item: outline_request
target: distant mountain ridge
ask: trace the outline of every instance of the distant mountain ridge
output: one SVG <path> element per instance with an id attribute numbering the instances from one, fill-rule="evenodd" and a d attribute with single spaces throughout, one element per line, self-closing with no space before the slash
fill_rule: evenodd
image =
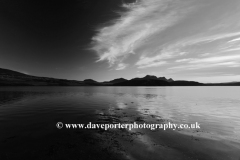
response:
<path id="1" fill-rule="evenodd" d="M 146 75 L 145 77 L 141 78 L 134 78 L 130 80 L 161 80 L 169 82 L 172 82 L 174 80 L 172 78 L 168 79 L 164 77 L 157 77 L 153 75 Z"/>
<path id="2" fill-rule="evenodd" d="M 94 80 L 90 79 L 86 79 L 83 81 L 72 80 L 43 77 L 34 76 L 7 69 L 1 69 L 0 67 L 0 86 L 240 86 L 240 82 L 218 83 L 207 83 L 205 84 L 194 81 L 178 80 L 174 80 L 171 78 L 168 79 L 164 77 L 157 77 L 153 75 L 146 75 L 145 77 L 139 78 L 134 78 L 129 80 L 122 78 L 118 78 L 113 80 L 102 82 L 98 82 Z"/>
<path id="3" fill-rule="evenodd" d="M 1 69 L 0 67 L 0 86 L 71 86 L 84 85 L 83 82 L 78 81 L 74 80 L 59 79 L 46 77 L 41 77 L 29 75 L 22 73 L 6 69 Z"/>

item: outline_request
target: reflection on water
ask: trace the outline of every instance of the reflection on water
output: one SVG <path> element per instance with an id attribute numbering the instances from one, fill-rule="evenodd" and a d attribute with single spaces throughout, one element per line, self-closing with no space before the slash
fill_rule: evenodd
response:
<path id="1" fill-rule="evenodd" d="M 203 131 L 225 139 L 231 138 L 239 141 L 240 129 L 240 87 L 14 87 L 5 87 L 0 89 L 0 124 L 5 130 L 1 133 L 7 136 L 18 133 L 24 132 L 54 131 L 56 122 L 61 121 L 67 123 L 86 123 L 93 120 L 93 116 L 97 111 L 107 109 L 111 107 L 118 107 L 122 109 L 129 107 L 133 107 L 142 114 L 146 113 L 165 118 L 178 123 L 191 123 L 200 122 Z"/>

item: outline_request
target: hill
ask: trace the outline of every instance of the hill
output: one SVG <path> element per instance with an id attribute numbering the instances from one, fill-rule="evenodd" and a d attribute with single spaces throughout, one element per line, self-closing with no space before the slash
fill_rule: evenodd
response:
<path id="1" fill-rule="evenodd" d="M 168 79 L 164 77 L 157 77 L 153 75 L 146 75 L 145 77 L 139 78 L 134 78 L 130 80 L 124 79 L 125 78 L 120 78 L 108 81 L 102 82 L 98 82 L 94 80 L 90 79 L 87 79 L 83 81 L 72 80 L 44 77 L 40 77 L 29 75 L 19 72 L 6 69 L 1 69 L 0 67 L 0 86 L 240 86 L 240 82 L 218 83 L 206 83 L 206 84 L 194 81 L 178 80 L 174 80 L 171 78 Z"/>
<path id="2" fill-rule="evenodd" d="M 0 69 L 0 86 L 80 86 L 84 85 L 84 83 L 79 81 L 74 80 L 58 79 L 54 78 L 42 77 L 33 76 L 18 72 L 6 69 Z"/>

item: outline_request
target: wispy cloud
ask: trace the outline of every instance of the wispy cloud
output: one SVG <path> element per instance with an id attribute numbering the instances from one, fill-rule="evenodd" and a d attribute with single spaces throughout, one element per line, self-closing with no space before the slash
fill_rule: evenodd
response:
<path id="1" fill-rule="evenodd" d="M 122 13 L 122 16 L 112 25 L 101 28 L 98 30 L 98 34 L 93 38 L 93 45 L 92 49 L 96 51 L 99 57 L 99 61 L 107 60 L 112 67 L 114 64 L 121 63 L 129 54 L 135 54 L 137 49 L 143 44 L 147 42 L 151 36 L 159 33 L 172 26 L 180 20 L 185 14 L 189 12 L 190 8 L 185 3 L 172 0 L 168 0 L 164 1 L 160 0 L 140 0 L 134 4 L 128 5 L 123 5 L 123 7 L 126 7 L 130 10 L 125 13 Z"/>
<path id="2" fill-rule="evenodd" d="M 140 65 L 145 65 L 149 64 L 151 66 L 155 66 L 154 63 L 156 63 L 156 64 L 163 60 L 175 58 L 173 57 L 180 57 L 187 54 L 188 53 L 187 51 L 189 47 L 191 47 L 199 45 L 211 44 L 212 42 L 217 41 L 224 39 L 233 37 L 239 35 L 240 35 L 240 32 L 235 32 L 233 33 L 229 33 L 213 35 L 209 36 L 203 35 L 199 35 L 185 39 L 179 40 L 179 41 L 169 45 L 160 49 L 159 48 L 159 53 L 155 56 L 151 57 L 145 56 L 140 57 L 140 58 L 136 64 L 136 65 L 141 67 L 138 68 L 145 68 Z M 187 59 L 181 59 L 175 61 L 177 62 L 181 62 L 186 61 L 193 58 L 189 58 Z M 238 50 L 240 47 L 238 48 L 232 48 L 232 47 L 227 51 L 234 50 Z M 203 53 L 205 54 L 201 54 L 201 56 L 206 56 L 210 54 L 211 53 Z"/>
<path id="3" fill-rule="evenodd" d="M 227 56 L 223 56 L 213 57 L 208 58 L 196 59 L 189 62 L 190 63 L 214 63 L 219 62 L 238 61 L 240 60 L 240 55 L 231 55 Z"/>
<path id="4" fill-rule="evenodd" d="M 233 39 L 227 42 L 229 43 L 236 42 L 236 41 L 240 41 L 240 38 L 237 38 Z"/>
<path id="5" fill-rule="evenodd" d="M 230 70 L 236 71 L 240 64 L 239 49 L 240 51 L 240 24 L 239 20 L 240 12 L 240 0 L 148 0 L 139 0 L 134 3 L 122 5 L 128 10 L 122 14 L 120 18 L 115 20 L 112 24 L 98 29 L 98 33 L 93 38 L 92 49 L 97 52 L 98 57 L 98 61 L 105 61 L 109 63 L 110 67 L 116 70 L 124 70 L 130 65 L 132 69 L 141 70 L 142 75 L 144 71 L 149 72 L 161 72 L 161 74 L 179 74 L 184 70 L 189 73 L 210 70 L 215 73 L 224 70 L 225 74 Z"/>
<path id="6" fill-rule="evenodd" d="M 207 68 L 224 67 L 240 67 L 240 55 L 232 55 L 228 56 L 222 56 L 206 58 L 198 59 L 185 59 L 181 60 L 187 62 L 188 63 L 184 65 L 180 65 L 173 67 L 171 67 L 168 69 L 175 70 L 183 69 L 188 70 L 194 70 Z"/>
<path id="7" fill-rule="evenodd" d="M 129 65 L 124 63 L 119 63 L 116 68 L 116 70 L 122 70 L 124 69 Z"/>
<path id="8" fill-rule="evenodd" d="M 135 64 L 136 66 L 137 64 L 138 68 L 146 68 L 143 66 L 148 66 L 152 65 L 156 63 L 156 64 L 160 64 L 158 63 L 163 61 L 162 60 L 171 58 L 173 56 L 170 54 L 161 54 L 156 56 L 150 57 L 146 57 L 144 56 L 140 57 L 139 61 Z"/>
<path id="9" fill-rule="evenodd" d="M 138 67 L 140 69 L 152 67 L 157 67 L 167 64 L 167 62 L 165 61 L 159 61 L 161 62 L 157 62 L 150 64 L 142 65 Z"/>
<path id="10" fill-rule="evenodd" d="M 174 62 L 184 62 L 191 61 L 193 59 L 191 58 L 188 58 L 184 59 L 179 59 Z"/>
<path id="11" fill-rule="evenodd" d="M 224 62 L 222 63 L 217 63 L 205 65 L 203 64 L 187 65 L 183 65 L 169 68 L 169 69 L 174 70 L 197 70 L 209 68 L 220 67 L 240 67 L 240 63 L 238 62 Z"/>

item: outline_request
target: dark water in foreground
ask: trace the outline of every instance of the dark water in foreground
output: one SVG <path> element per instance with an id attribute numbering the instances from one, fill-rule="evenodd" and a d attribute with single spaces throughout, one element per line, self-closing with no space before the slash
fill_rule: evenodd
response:
<path id="1" fill-rule="evenodd" d="M 208 137 L 240 143 L 240 87 L 2 87 L 0 91 L 0 145 L 3 145 L 6 141 L 10 141 L 19 136 L 27 136 L 35 138 L 52 133 L 60 133 L 56 126 L 56 122 L 71 123 L 87 123 L 95 120 L 95 114 L 102 110 L 106 110 L 112 107 L 125 108 L 129 106 L 125 104 L 131 104 L 139 114 L 143 114 L 145 108 L 149 109 L 149 114 L 159 116 L 177 123 L 192 123 L 199 122 L 203 133 Z"/>

